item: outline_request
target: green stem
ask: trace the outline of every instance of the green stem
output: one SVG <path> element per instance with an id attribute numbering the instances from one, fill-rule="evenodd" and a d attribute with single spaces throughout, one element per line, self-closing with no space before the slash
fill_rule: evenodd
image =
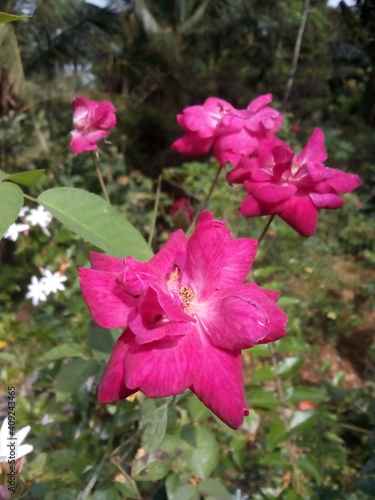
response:
<path id="1" fill-rule="evenodd" d="M 39 203 L 37 199 L 28 195 L 24 193 L 23 194 L 24 198 L 34 202 L 37 203 Z"/>
<path id="2" fill-rule="evenodd" d="M 271 216 L 267 222 L 258 240 L 258 245 L 260 244 L 267 232 L 272 222 L 275 217 L 275 215 L 276 214 L 272 215 Z"/>
<path id="3" fill-rule="evenodd" d="M 148 242 L 149 246 L 152 246 L 155 230 L 159 203 L 160 201 L 161 186 L 162 178 L 162 174 L 160 174 L 158 178 L 157 188 L 154 206 L 152 222 L 151 228 L 150 230 Z"/>
<path id="4" fill-rule="evenodd" d="M 101 187 L 105 199 L 109 204 L 110 202 L 107 190 L 100 170 L 99 165 L 99 155 L 97 150 L 93 151 L 91 151 L 91 156 Z"/>
<path id="5" fill-rule="evenodd" d="M 212 183 L 209 191 L 204 201 L 199 209 L 196 214 L 192 222 L 187 231 L 187 236 L 190 236 L 192 233 L 201 214 L 206 208 L 213 192 L 216 186 L 222 169 L 222 165 L 219 165 L 215 176 Z"/>

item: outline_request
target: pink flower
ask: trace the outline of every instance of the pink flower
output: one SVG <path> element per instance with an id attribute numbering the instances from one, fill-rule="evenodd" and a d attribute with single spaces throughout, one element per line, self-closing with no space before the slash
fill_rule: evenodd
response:
<path id="1" fill-rule="evenodd" d="M 316 410 L 317 408 L 315 404 L 309 401 L 303 401 L 298 404 L 299 411 L 300 410 L 304 411 L 307 410 Z"/>
<path id="2" fill-rule="evenodd" d="M 242 156 L 248 156 L 256 150 L 260 142 L 278 130 L 284 118 L 275 110 L 266 105 L 272 100 L 272 94 L 267 94 L 259 97 L 250 103 L 245 110 L 238 110 L 225 101 L 215 98 L 208 98 L 202 106 L 194 106 L 186 108 L 182 114 L 177 116 L 180 127 L 187 132 L 184 136 L 173 143 L 172 148 L 182 153 L 196 155 L 207 153 L 212 146 L 214 155 L 222 165 L 229 161 L 235 168 Z"/>
<path id="3" fill-rule="evenodd" d="M 116 118 L 115 114 L 116 110 L 112 103 L 108 101 L 99 102 L 89 100 L 80 94 L 71 105 L 75 109 L 73 117 L 74 130 L 71 132 L 72 138 L 70 145 L 72 149 L 75 153 L 80 153 L 84 151 L 95 150 L 97 147 L 97 142 L 111 133 L 110 129 L 116 125 Z"/>
<path id="4" fill-rule="evenodd" d="M 170 214 L 174 217 L 178 217 L 180 214 L 185 219 L 188 224 L 191 224 L 194 218 L 194 212 L 192 207 L 188 199 L 184 198 L 179 198 L 179 199 L 175 201 L 172 205 L 170 209 Z"/>
<path id="5" fill-rule="evenodd" d="M 249 194 L 245 199 L 240 208 L 242 214 L 249 217 L 263 215 L 276 214 L 303 236 L 312 236 L 316 231 L 319 209 L 338 209 L 345 203 L 338 193 L 346 193 L 350 192 L 359 186 L 361 182 L 358 175 L 345 173 L 338 169 L 325 167 L 323 163 L 326 159 L 327 155 L 324 145 L 324 133 L 320 129 L 315 128 L 308 142 L 300 154 L 296 156 L 288 146 L 280 141 L 267 144 L 264 148 L 260 148 L 257 155 L 251 158 L 242 160 L 237 169 L 229 173 L 227 177 L 229 182 L 244 183 L 245 187 Z"/>
<path id="6" fill-rule="evenodd" d="M 248 412 L 244 393 L 241 351 L 260 343 L 267 343 L 281 338 L 285 333 L 286 315 L 276 304 L 279 293 L 263 289 L 252 283 L 244 283 L 256 253 L 257 241 L 250 239 L 233 239 L 224 222 L 216 221 L 211 213 L 204 211 L 190 240 L 181 230 L 172 233 L 164 246 L 149 262 L 142 263 L 130 257 L 120 259 L 91 252 L 92 269 L 80 269 L 80 278 L 83 296 L 94 319 L 101 326 L 111 328 L 127 328 L 119 338 L 105 370 L 99 388 L 99 402 L 108 403 L 123 399 L 139 390 L 149 397 L 165 397 L 178 394 L 189 388 L 221 419 L 233 428 L 239 428 Z"/>

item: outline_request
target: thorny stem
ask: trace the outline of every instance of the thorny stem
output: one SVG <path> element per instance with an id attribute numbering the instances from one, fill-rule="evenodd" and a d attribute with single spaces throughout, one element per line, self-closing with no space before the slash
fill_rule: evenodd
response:
<path id="1" fill-rule="evenodd" d="M 273 214 L 269 219 L 266 224 L 258 240 L 258 245 L 260 244 L 268 230 L 272 222 L 275 217 L 275 214 Z"/>
<path id="2" fill-rule="evenodd" d="M 39 203 L 37 199 L 28 195 L 24 193 L 23 194 L 24 198 L 25 198 L 36 203 Z"/>
<path id="3" fill-rule="evenodd" d="M 197 212 L 192 222 L 187 231 L 187 236 L 190 236 L 192 233 L 201 214 L 206 208 L 213 192 L 217 184 L 222 168 L 223 167 L 219 164 L 217 171 L 212 183 L 209 191 L 204 201 Z"/>
<path id="4" fill-rule="evenodd" d="M 105 199 L 109 204 L 110 202 L 107 190 L 99 167 L 99 155 L 96 149 L 95 151 L 91 151 L 91 156 L 101 187 Z"/>
<path id="5" fill-rule="evenodd" d="M 154 206 L 152 223 L 150 231 L 149 236 L 148 242 L 149 246 L 152 246 L 155 230 L 157 216 L 159 203 L 160 201 L 161 186 L 162 178 L 162 174 L 160 174 L 158 178 L 157 188 Z"/>

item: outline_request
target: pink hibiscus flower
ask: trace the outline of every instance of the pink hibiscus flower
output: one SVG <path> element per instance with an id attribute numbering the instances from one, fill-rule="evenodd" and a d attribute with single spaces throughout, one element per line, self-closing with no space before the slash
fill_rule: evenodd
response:
<path id="1" fill-rule="evenodd" d="M 244 283 L 256 254 L 257 242 L 251 239 L 233 239 L 224 222 L 216 221 L 211 213 L 204 211 L 190 240 L 181 230 L 172 233 L 164 246 L 149 262 L 142 263 L 130 257 L 121 259 L 91 252 L 92 269 L 80 269 L 80 278 L 83 296 L 94 319 L 100 326 L 112 328 L 120 327 L 127 328 L 119 338 L 105 370 L 99 388 L 99 402 L 108 403 L 123 399 L 139 390 L 149 397 L 165 397 L 178 394 L 189 388 L 221 419 L 232 428 L 239 428 L 248 412 L 244 391 L 241 351 L 260 343 L 267 343 L 281 338 L 285 333 L 286 315 L 277 305 L 278 292 L 263 289 L 252 283 Z"/>
<path id="2" fill-rule="evenodd" d="M 221 165 L 230 162 L 234 168 L 243 156 L 248 156 L 256 150 L 260 142 L 270 136 L 280 128 L 283 118 L 276 110 L 267 106 L 272 99 L 272 94 L 267 94 L 259 97 L 250 103 L 245 110 L 238 110 L 225 101 L 215 98 L 208 98 L 202 106 L 194 106 L 186 108 L 181 115 L 177 115 L 177 119 L 181 128 L 188 132 L 172 144 L 172 148 L 182 153 L 193 155 L 207 153 L 212 146 L 213 152 Z"/>
<path id="3" fill-rule="evenodd" d="M 324 166 L 327 155 L 324 145 L 324 132 L 316 128 L 301 153 L 297 155 L 284 143 L 279 141 L 260 149 L 257 155 L 248 159 L 243 159 L 236 170 L 229 172 L 227 178 L 230 183 L 244 183 L 245 187 L 249 194 L 245 199 L 240 208 L 242 215 L 250 217 L 264 215 L 276 214 L 301 235 L 306 237 L 314 235 L 317 225 L 319 209 L 338 209 L 345 203 L 338 193 L 349 193 L 359 186 L 361 182 L 359 176 Z"/>
<path id="4" fill-rule="evenodd" d="M 71 132 L 72 138 L 70 145 L 74 153 L 80 153 L 84 151 L 95 150 L 97 147 L 97 142 L 111 133 L 111 129 L 116 125 L 116 118 L 115 114 L 116 110 L 112 103 L 108 101 L 99 102 L 90 100 L 79 94 L 71 105 L 75 109 L 73 117 L 74 130 Z"/>

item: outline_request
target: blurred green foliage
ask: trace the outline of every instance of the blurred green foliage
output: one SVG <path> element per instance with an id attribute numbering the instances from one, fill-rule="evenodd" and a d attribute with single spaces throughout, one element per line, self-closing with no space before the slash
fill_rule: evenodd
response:
<path id="1" fill-rule="evenodd" d="M 101 167 L 112 202 L 147 239 L 152 226 L 157 176 L 163 173 L 153 249 L 158 250 L 174 227 L 169 209 L 175 199 L 185 196 L 197 210 L 209 189 L 217 167 L 210 157 L 185 159 L 168 148 L 180 134 L 174 117 L 185 105 L 200 104 L 212 94 L 241 107 L 261 93 L 273 92 L 275 106 L 287 116 L 280 136 L 299 151 L 315 125 L 324 128 L 330 166 L 360 174 L 363 187 L 346 197 L 343 209 L 321 212 L 316 238 L 302 239 L 276 218 L 260 247 L 251 277 L 261 286 L 282 291 L 280 304 L 289 315 L 288 335 L 273 347 L 258 346 L 244 353 L 246 393 L 251 410 L 239 432 L 227 428 L 193 395 L 187 392 L 176 398 L 151 400 L 139 395 L 117 405 L 98 405 L 95 391 L 103 369 L 120 331 L 104 330 L 93 325 L 78 288 L 77 267 L 88 266 L 88 251 L 94 249 L 55 219 L 50 225 L 51 237 L 34 228 L 14 242 L 0 242 L 0 384 L 1 415 L 6 415 L 6 386 L 17 386 L 17 426 L 32 425 L 29 441 L 35 451 L 26 457 L 14 498 L 47 499 L 201 499 L 362 500 L 375 497 L 374 412 L 375 369 L 374 332 L 375 247 L 373 233 L 374 195 L 374 64 L 370 24 L 373 2 L 360 0 L 355 10 L 327 8 L 323 0 L 312 1 L 292 90 L 287 102 L 282 105 L 301 13 L 301 2 L 229 0 L 156 2 L 134 1 L 113 2 L 112 8 L 101 8 L 75 0 L 14 1 L 14 13 L 33 12 L 33 16 L 8 26 L 0 57 L 0 169 L 9 174 L 45 168 L 45 175 L 23 191 L 36 198 L 45 189 L 68 186 L 101 193 L 88 153 L 75 156 L 68 149 L 72 111 L 68 105 L 77 93 L 115 102 L 119 125 L 101 149 Z M 245 219 L 236 210 L 245 195 L 241 186 L 228 187 L 223 172 L 208 207 L 218 219 L 225 220 L 235 236 L 258 238 L 267 220 Z M 67 275 L 66 288 L 34 308 L 25 298 L 26 286 L 41 267 Z M 0 1 L 0 11 L 9 9 L 8 1 Z"/>

